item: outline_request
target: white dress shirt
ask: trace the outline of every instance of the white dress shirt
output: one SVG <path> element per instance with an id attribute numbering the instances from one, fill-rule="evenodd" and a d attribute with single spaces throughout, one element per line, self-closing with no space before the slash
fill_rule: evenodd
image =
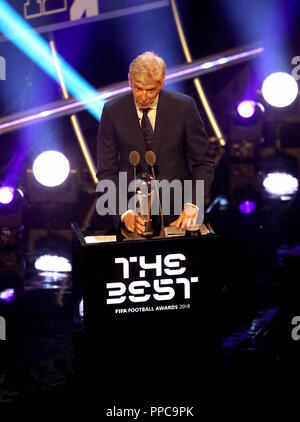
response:
<path id="1" fill-rule="evenodd" d="M 148 114 L 147 114 L 151 124 L 151 125 L 154 132 L 155 126 L 156 114 L 157 110 L 157 106 L 159 98 L 159 96 L 158 95 L 149 108 Z M 141 122 L 143 115 L 142 109 L 135 103 L 140 125 L 141 125 Z"/>

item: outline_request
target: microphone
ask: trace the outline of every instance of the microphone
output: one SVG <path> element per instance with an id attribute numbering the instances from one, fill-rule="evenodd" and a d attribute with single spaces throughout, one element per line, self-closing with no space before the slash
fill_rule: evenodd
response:
<path id="1" fill-rule="evenodd" d="M 135 167 L 139 164 L 140 160 L 140 156 L 139 152 L 135 151 L 131 151 L 129 155 L 129 159 L 131 164 Z"/>
<path id="2" fill-rule="evenodd" d="M 150 165 L 155 185 L 155 189 L 157 200 L 159 205 L 159 209 L 161 220 L 161 231 L 160 236 L 164 238 L 166 238 L 164 223 L 160 199 L 159 197 L 159 193 L 157 189 L 156 180 L 154 169 L 154 166 L 156 162 L 156 156 L 154 152 L 152 151 L 147 151 L 145 155 L 145 159 L 149 167 Z"/>
<path id="3" fill-rule="evenodd" d="M 139 164 L 140 160 L 140 156 L 139 152 L 135 151 L 131 151 L 129 155 L 129 160 L 132 165 L 134 168 L 134 195 L 136 195 L 136 166 Z M 134 227 L 133 240 L 136 240 L 137 235 L 136 228 L 136 200 L 134 200 Z"/>

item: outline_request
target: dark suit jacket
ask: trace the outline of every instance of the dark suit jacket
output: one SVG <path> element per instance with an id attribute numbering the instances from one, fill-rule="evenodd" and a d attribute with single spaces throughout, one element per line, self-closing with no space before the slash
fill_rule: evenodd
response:
<path id="1" fill-rule="evenodd" d="M 205 131 L 203 122 L 198 112 L 194 99 L 189 96 L 172 91 L 162 90 L 159 95 L 155 125 L 152 141 L 152 149 L 157 158 L 155 169 L 157 179 L 171 181 L 175 179 L 183 180 L 204 180 L 205 197 L 208 197 L 214 173 L 214 163 L 209 152 L 209 141 Z M 129 153 L 134 150 L 140 153 L 141 160 L 136 172 L 150 172 L 145 159 L 146 147 L 144 142 L 132 93 L 128 93 L 106 103 L 103 109 L 98 136 L 98 164 L 97 175 L 98 179 L 110 179 L 118 183 L 118 172 L 127 172 L 129 181 L 133 179 L 133 168 L 129 161 Z M 175 218 L 169 218 L 167 224 Z"/>

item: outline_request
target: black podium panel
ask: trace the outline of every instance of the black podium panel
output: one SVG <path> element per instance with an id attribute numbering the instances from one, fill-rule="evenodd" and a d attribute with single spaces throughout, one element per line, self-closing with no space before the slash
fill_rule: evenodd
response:
<path id="1" fill-rule="evenodd" d="M 212 235 L 190 238 L 179 237 L 170 239 L 119 242 L 85 245 L 82 237 L 78 233 L 73 245 L 77 283 L 82 282 L 84 301 L 84 317 L 85 335 L 84 346 L 79 365 L 79 395 L 92 404 L 97 403 L 105 409 L 111 406 L 122 404 L 126 407 L 146 406 L 150 404 L 161 406 L 170 405 L 177 406 L 186 405 L 203 406 L 217 401 L 217 396 L 221 346 L 220 276 L 220 236 Z"/>

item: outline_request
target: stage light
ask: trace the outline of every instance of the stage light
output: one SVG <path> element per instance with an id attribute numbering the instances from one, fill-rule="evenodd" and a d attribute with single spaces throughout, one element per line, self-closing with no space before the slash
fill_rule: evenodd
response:
<path id="1" fill-rule="evenodd" d="M 221 195 L 219 196 L 218 196 L 214 199 L 205 212 L 208 214 L 212 211 L 213 208 L 218 208 L 220 212 L 221 211 L 224 211 L 228 209 L 229 203 L 228 199 L 225 196 Z"/>
<path id="2" fill-rule="evenodd" d="M 14 300 L 16 296 L 15 291 L 14 289 L 6 289 L 2 291 L 0 291 L 0 301 L 3 301 L 8 302 Z"/>
<path id="3" fill-rule="evenodd" d="M 264 128 L 263 124 L 264 120 L 264 108 L 254 100 L 251 99 L 242 101 L 235 107 L 231 111 L 231 118 L 229 122 L 228 139 L 228 146 L 227 151 L 229 160 L 228 164 L 229 174 L 230 195 L 235 196 L 237 191 L 243 190 L 252 187 L 255 182 L 255 162 L 258 158 L 261 147 L 264 142 Z M 246 195 L 239 199 L 237 203 L 251 199 Z"/>
<path id="4" fill-rule="evenodd" d="M 213 67 L 214 66 L 214 62 L 206 62 L 202 64 L 202 68 L 204 69 L 208 69 Z"/>
<path id="5" fill-rule="evenodd" d="M 80 187 L 81 186 L 80 181 L 79 172 L 74 169 L 71 170 L 69 176 L 63 183 L 57 186 L 49 186 L 43 185 L 34 177 L 32 169 L 27 169 L 26 174 L 26 196 L 28 200 L 31 204 L 43 204 L 49 207 L 49 204 L 73 204 L 77 203 L 79 199 Z"/>
<path id="6" fill-rule="evenodd" d="M 289 154 L 283 151 L 276 151 L 275 153 L 264 157 L 258 165 L 258 170 L 264 193 L 270 198 L 277 198 L 283 200 L 289 200 L 298 192 L 299 163 L 297 157 L 291 154 Z"/>
<path id="7" fill-rule="evenodd" d="M 0 203 L 4 205 L 8 204 L 12 202 L 14 198 L 14 190 L 12 187 L 6 186 L 1 186 L 0 189 Z"/>
<path id="8" fill-rule="evenodd" d="M 222 210 L 226 210 L 228 208 L 229 202 L 225 197 L 220 197 L 219 206 L 219 208 L 222 212 Z"/>
<path id="9" fill-rule="evenodd" d="M 237 107 L 237 111 L 240 116 L 247 119 L 247 118 L 251 118 L 254 115 L 255 111 L 255 102 L 252 100 L 244 100 L 240 102 Z"/>
<path id="10" fill-rule="evenodd" d="M 65 257 L 54 255 L 40 255 L 36 260 L 34 264 L 35 269 L 39 271 L 48 272 L 70 272 L 72 269 L 71 265 L 69 260 Z"/>
<path id="11" fill-rule="evenodd" d="M 0 246 L 13 246 L 17 244 L 21 238 L 23 234 L 24 225 L 23 222 L 23 201 L 24 197 L 23 192 L 19 189 L 14 189 L 10 187 L 2 187 L 4 188 L 1 194 L 0 213 Z"/>
<path id="12" fill-rule="evenodd" d="M 239 204 L 239 210 L 242 214 L 246 214 L 247 215 L 252 213 L 256 208 L 256 203 L 253 201 L 249 200 L 245 200 Z"/>
<path id="13" fill-rule="evenodd" d="M 263 181 L 263 185 L 266 191 L 270 196 L 274 197 L 278 197 L 283 200 L 290 199 L 292 195 L 298 192 L 298 179 L 292 175 L 287 173 L 281 172 L 275 172 L 273 173 L 268 173 Z"/>
<path id="14" fill-rule="evenodd" d="M 79 313 L 80 317 L 83 317 L 84 315 L 84 306 L 83 299 L 81 299 L 79 305 Z"/>
<path id="15" fill-rule="evenodd" d="M 298 94 L 298 86 L 296 80 L 289 74 L 282 72 L 277 72 L 269 75 L 264 81 L 262 87 L 262 94 L 266 102 L 275 107 L 281 108 L 286 107 L 292 104 L 295 100 Z"/>
<path id="16" fill-rule="evenodd" d="M 262 144 L 263 140 L 263 120 L 265 109 L 262 104 L 251 99 L 246 99 L 239 102 L 235 108 L 231 112 L 231 116 L 228 135 L 229 145 L 229 155 L 238 158 L 254 157 L 254 153 L 258 146 Z"/>
<path id="17" fill-rule="evenodd" d="M 65 156 L 61 153 L 57 151 L 45 151 L 38 156 L 34 161 L 33 168 L 33 173 L 36 180 L 41 184 L 48 187 L 55 187 L 61 185 L 67 178 L 70 172 L 70 167 L 69 162 Z"/>
<path id="18" fill-rule="evenodd" d="M 248 99 L 246 99 L 239 102 L 236 108 L 235 116 L 234 117 L 234 122 L 237 124 L 245 126 L 243 127 L 248 127 L 254 123 L 262 119 L 265 110 L 264 106 L 260 103 L 256 101 Z"/>
<path id="19" fill-rule="evenodd" d="M 218 65 L 219 64 L 224 64 L 228 62 L 228 58 L 224 57 L 223 57 L 217 60 Z"/>

